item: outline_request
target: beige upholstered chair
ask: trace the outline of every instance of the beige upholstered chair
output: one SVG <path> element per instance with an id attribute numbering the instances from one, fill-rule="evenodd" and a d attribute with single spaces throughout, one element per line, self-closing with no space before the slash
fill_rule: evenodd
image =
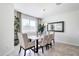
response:
<path id="1" fill-rule="evenodd" d="M 47 45 L 48 35 L 43 35 L 45 36 L 41 38 L 41 42 L 39 43 L 40 47 L 41 49 L 42 47 L 42 53 L 44 53 L 44 51 L 43 47 L 46 46 L 47 48 Z"/>
<path id="2" fill-rule="evenodd" d="M 53 32 L 53 34 L 49 34 L 48 37 L 47 44 L 52 46 L 52 41 L 53 39 L 53 43 L 55 46 L 54 34 Z"/>
<path id="3" fill-rule="evenodd" d="M 24 39 L 22 33 L 18 33 L 19 43 L 20 41 L 20 46 L 19 55 L 21 51 L 21 48 L 23 48 L 25 52 L 24 53 L 24 57 L 26 54 L 26 50 L 30 49 L 34 47 L 34 46 L 35 45 L 30 42 L 28 42 L 28 39 L 27 34 Z"/>
<path id="4" fill-rule="evenodd" d="M 31 42 L 32 39 L 28 38 L 27 33 L 22 33 L 23 37 L 23 39 L 29 41 L 27 42 Z"/>

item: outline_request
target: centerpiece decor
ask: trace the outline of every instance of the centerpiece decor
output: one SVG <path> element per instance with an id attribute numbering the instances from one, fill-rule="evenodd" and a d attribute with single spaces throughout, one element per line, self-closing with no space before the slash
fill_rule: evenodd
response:
<path id="1" fill-rule="evenodd" d="M 41 36 L 42 35 L 44 31 L 45 26 L 43 25 L 45 24 L 39 24 L 38 27 L 38 34 L 39 32 Z"/>

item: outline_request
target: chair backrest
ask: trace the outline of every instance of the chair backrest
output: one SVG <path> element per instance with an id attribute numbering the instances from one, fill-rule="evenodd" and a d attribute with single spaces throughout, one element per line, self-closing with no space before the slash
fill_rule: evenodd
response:
<path id="1" fill-rule="evenodd" d="M 28 38 L 27 33 L 22 33 L 23 39 L 26 40 L 26 38 L 28 42 Z"/>
<path id="2" fill-rule="evenodd" d="M 49 36 L 49 39 L 53 40 L 54 38 L 54 34 L 49 34 L 48 38 Z"/>
<path id="3" fill-rule="evenodd" d="M 46 45 L 47 44 L 48 36 L 49 35 L 44 35 L 43 39 L 42 40 L 42 45 Z"/>
<path id="4" fill-rule="evenodd" d="M 48 37 L 48 41 L 46 42 L 50 43 L 53 39 L 54 41 L 54 32 L 53 34 L 49 34 Z"/>
<path id="5" fill-rule="evenodd" d="M 24 39 L 22 33 L 18 33 L 18 36 L 20 44 L 23 48 L 27 48 L 26 47 L 28 44 L 27 39 Z"/>

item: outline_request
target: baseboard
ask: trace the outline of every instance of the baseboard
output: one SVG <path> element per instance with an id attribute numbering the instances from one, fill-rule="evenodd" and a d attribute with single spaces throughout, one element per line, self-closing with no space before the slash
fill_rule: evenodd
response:
<path id="1" fill-rule="evenodd" d="M 58 42 L 63 43 L 76 46 L 79 46 L 79 44 L 71 43 L 71 42 L 59 41 L 59 40 L 55 42 Z"/>
<path id="2" fill-rule="evenodd" d="M 7 56 L 12 52 L 14 51 L 14 48 L 12 49 L 8 52 L 3 55 L 3 56 Z"/>

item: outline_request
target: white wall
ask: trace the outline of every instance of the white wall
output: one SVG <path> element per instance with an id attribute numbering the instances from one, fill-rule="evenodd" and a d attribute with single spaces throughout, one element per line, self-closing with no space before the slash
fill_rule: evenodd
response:
<path id="1" fill-rule="evenodd" d="M 79 46 L 79 11 L 74 11 L 66 13 L 55 15 L 56 16 L 52 15 L 47 17 L 42 21 L 48 23 L 52 22 L 63 21 L 65 22 L 65 32 L 56 32 L 55 34 L 55 38 L 56 42 L 59 41 L 57 42 L 61 42 L 65 43 Z"/>
<path id="2" fill-rule="evenodd" d="M 0 3 L 0 55 L 5 55 L 9 53 L 14 47 L 14 9 L 13 4 L 7 4 L 3 3 L 5 4 L 1 3 L 3 4 Z"/>

